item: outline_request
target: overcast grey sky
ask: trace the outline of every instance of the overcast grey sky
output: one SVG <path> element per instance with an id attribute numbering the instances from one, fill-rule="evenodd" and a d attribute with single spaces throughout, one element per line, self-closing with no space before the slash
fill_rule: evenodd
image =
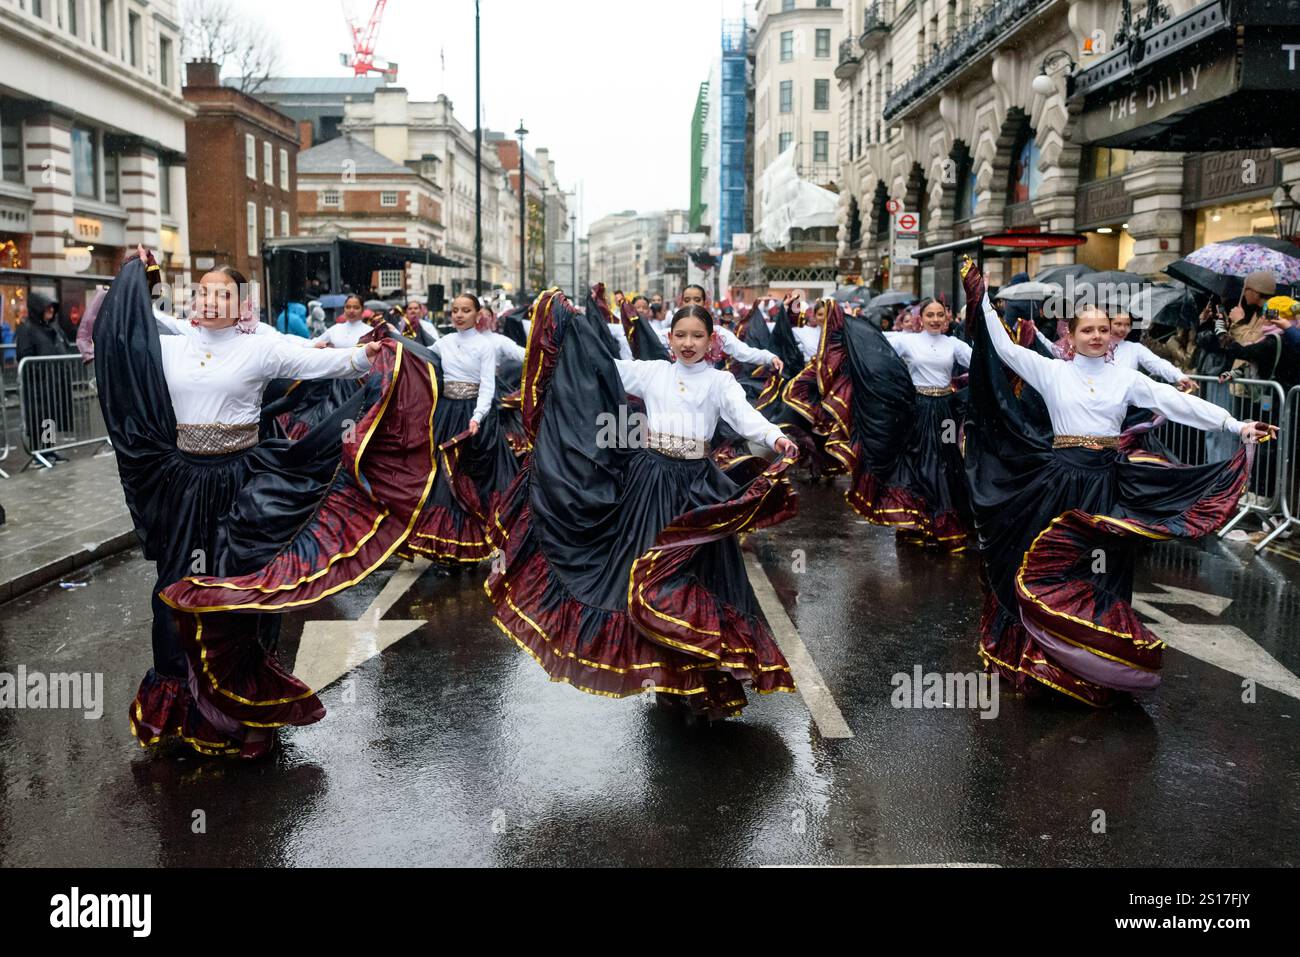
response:
<path id="1" fill-rule="evenodd" d="M 513 132 L 522 117 L 529 130 L 528 147 L 550 146 L 562 186 L 569 190 L 582 183 L 584 227 L 607 213 L 633 208 L 641 210 L 688 207 L 690 125 L 699 84 L 708 78 L 709 66 L 719 46 L 722 14 L 739 15 L 740 0 L 482 0 L 483 100 L 486 127 Z M 453 100 L 459 120 L 472 130 L 474 106 L 474 0 L 389 0 L 375 53 L 400 64 L 399 84 L 409 90 L 413 100 L 431 100 L 443 91 Z M 338 54 L 351 49 L 341 0 L 232 0 L 237 7 L 261 19 L 281 43 L 281 73 L 298 76 L 347 76 Z M 368 21 L 375 0 L 348 0 L 360 20 Z"/>

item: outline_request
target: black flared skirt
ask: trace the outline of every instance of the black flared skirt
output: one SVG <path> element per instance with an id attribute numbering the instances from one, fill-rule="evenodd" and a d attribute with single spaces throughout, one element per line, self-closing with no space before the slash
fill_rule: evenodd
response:
<path id="1" fill-rule="evenodd" d="M 1176 537 L 1198 539 L 1218 528 L 1233 514 L 1250 475 L 1251 449 L 1243 449 L 1232 461 L 1196 467 L 1179 466 L 1125 449 L 1053 448 L 1050 433 L 1044 433 L 1042 398 L 1001 364 L 989 339 L 981 309 L 984 290 L 976 269 L 967 274 L 967 327 L 973 335 L 969 412 L 964 435 L 966 472 L 985 589 L 979 651 L 988 666 L 1019 691 L 1050 689 L 1093 706 L 1109 704 L 1116 694 L 1158 687 L 1164 646 L 1131 608 L 1134 565 L 1140 547 Z"/>
<path id="2" fill-rule="evenodd" d="M 493 513 L 518 472 L 517 459 L 508 441 L 495 408 L 486 415 L 476 436 L 467 436 L 477 399 L 448 399 L 444 397 L 439 402 L 434 422 L 434 438 L 441 452 L 440 464 L 431 493 L 406 547 L 411 554 L 424 556 L 443 566 L 476 564 L 490 557 L 494 549 L 487 534 L 487 527 Z"/>
<path id="3" fill-rule="evenodd" d="M 789 669 L 753 596 L 736 535 L 788 518 L 796 504 L 783 468 L 749 456 L 725 472 L 710 460 L 677 460 L 649 450 L 601 447 L 595 426 L 603 413 L 616 416 L 625 398 L 614 364 L 599 350 L 605 331 L 549 293 L 537 305 L 524 382 L 524 420 L 533 448 L 498 511 L 490 531 L 503 553 L 486 582 L 498 626 L 538 661 L 554 681 L 568 683 L 588 693 L 619 698 L 651 690 L 686 697 L 696 709 L 718 716 L 734 714 L 745 704 L 744 684 L 762 693 L 794 690 Z"/>
<path id="4" fill-rule="evenodd" d="M 349 399 L 296 440 L 268 439 L 245 451 L 221 456 L 195 456 L 180 451 L 143 264 L 132 260 L 113 284 L 95 326 L 98 391 L 105 421 L 115 449 L 125 498 L 146 558 L 158 566 L 154 592 L 153 663 L 131 706 L 131 726 L 142 746 L 176 735 L 204 754 L 237 755 L 246 729 L 312 723 L 325 713 L 314 693 L 282 668 L 269 652 L 276 629 L 272 612 L 307 605 L 362 579 L 401 543 L 428 491 L 434 462 L 430 428 L 434 399 L 432 366 L 387 341 L 363 386 L 351 385 Z"/>

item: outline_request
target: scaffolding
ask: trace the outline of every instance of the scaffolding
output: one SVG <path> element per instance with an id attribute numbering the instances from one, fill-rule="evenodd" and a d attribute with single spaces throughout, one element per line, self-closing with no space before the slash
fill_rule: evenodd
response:
<path id="1" fill-rule="evenodd" d="M 715 243 L 726 251 L 731 251 L 733 235 L 747 231 L 745 219 L 746 187 L 746 136 L 748 119 L 749 45 L 749 28 L 745 19 L 724 21 L 722 25 L 720 116 L 720 151 L 718 228 Z"/>

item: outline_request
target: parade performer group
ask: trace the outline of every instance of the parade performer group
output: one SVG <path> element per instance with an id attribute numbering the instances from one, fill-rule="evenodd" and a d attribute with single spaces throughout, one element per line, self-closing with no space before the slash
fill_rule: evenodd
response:
<path id="1" fill-rule="evenodd" d="M 599 285 L 580 310 L 556 289 L 498 324 L 473 295 L 451 302 L 452 333 L 362 317 L 362 299 L 349 297 L 341 322 L 313 342 L 291 339 L 256 321 L 243 278 L 228 268 L 204 276 L 186 321 L 155 314 L 149 294 L 158 269 L 142 250 L 112 285 L 93 330 L 100 397 L 131 515 L 157 576 L 153 600 L 153 663 L 131 707 L 131 728 L 143 747 L 178 738 L 200 753 L 254 759 L 272 750 L 275 728 L 320 720 L 320 699 L 275 661 L 278 616 L 353 586 L 392 558 L 428 557 L 443 572 L 493 560 L 484 585 L 496 625 L 554 680 L 616 699 L 647 692 L 694 720 L 738 715 L 747 692 L 794 691 L 794 681 L 750 586 L 738 536 L 792 518 L 798 504 L 788 471 L 799 457 L 826 474 L 848 473 L 847 503 L 870 522 L 897 529 L 902 541 L 956 552 L 977 545 L 985 598 L 978 654 L 1018 690 L 1049 689 L 1093 705 L 1158 684 L 1162 646 L 1129 607 L 1136 545 L 1208 534 L 1233 514 L 1248 477 L 1253 442 L 1271 431 L 1144 375 L 1138 367 L 1188 386 L 1135 349 L 1113 348 L 1106 314 L 1081 311 L 1058 353 L 1026 324 L 1008 327 L 991 307 L 978 268 L 964 266 L 966 342 L 950 334 L 951 314 L 942 302 L 921 302 L 915 332 L 885 332 L 828 300 L 809 307 L 792 298 L 741 313 L 740 335 L 716 325 L 703 289 L 692 286 L 665 322 L 641 296 L 612 315 Z M 1248 444 L 1232 461 L 1193 468 L 1130 453 L 1123 424 L 1136 408 L 1192 427 L 1238 433 Z"/>

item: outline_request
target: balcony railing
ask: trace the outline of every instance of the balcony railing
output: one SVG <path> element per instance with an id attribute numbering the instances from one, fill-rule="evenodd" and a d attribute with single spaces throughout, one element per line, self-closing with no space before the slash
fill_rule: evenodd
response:
<path id="1" fill-rule="evenodd" d="M 940 87 L 953 72 L 969 64 L 993 46 L 998 39 L 1025 21 L 1027 17 L 1052 0 L 989 0 L 971 16 L 969 26 L 961 27 L 918 66 L 907 80 L 895 86 L 886 99 L 882 115 L 886 121 L 892 120 L 914 103 Z"/>
<path id="2" fill-rule="evenodd" d="M 868 49 L 884 39 L 891 32 L 895 14 L 895 0 L 877 0 L 864 10 L 864 26 L 859 41 L 863 49 Z"/>
<path id="3" fill-rule="evenodd" d="M 857 43 L 851 38 L 843 40 L 840 45 L 838 64 L 835 70 L 835 76 L 839 79 L 845 79 L 851 77 L 857 70 L 861 57 Z"/>

